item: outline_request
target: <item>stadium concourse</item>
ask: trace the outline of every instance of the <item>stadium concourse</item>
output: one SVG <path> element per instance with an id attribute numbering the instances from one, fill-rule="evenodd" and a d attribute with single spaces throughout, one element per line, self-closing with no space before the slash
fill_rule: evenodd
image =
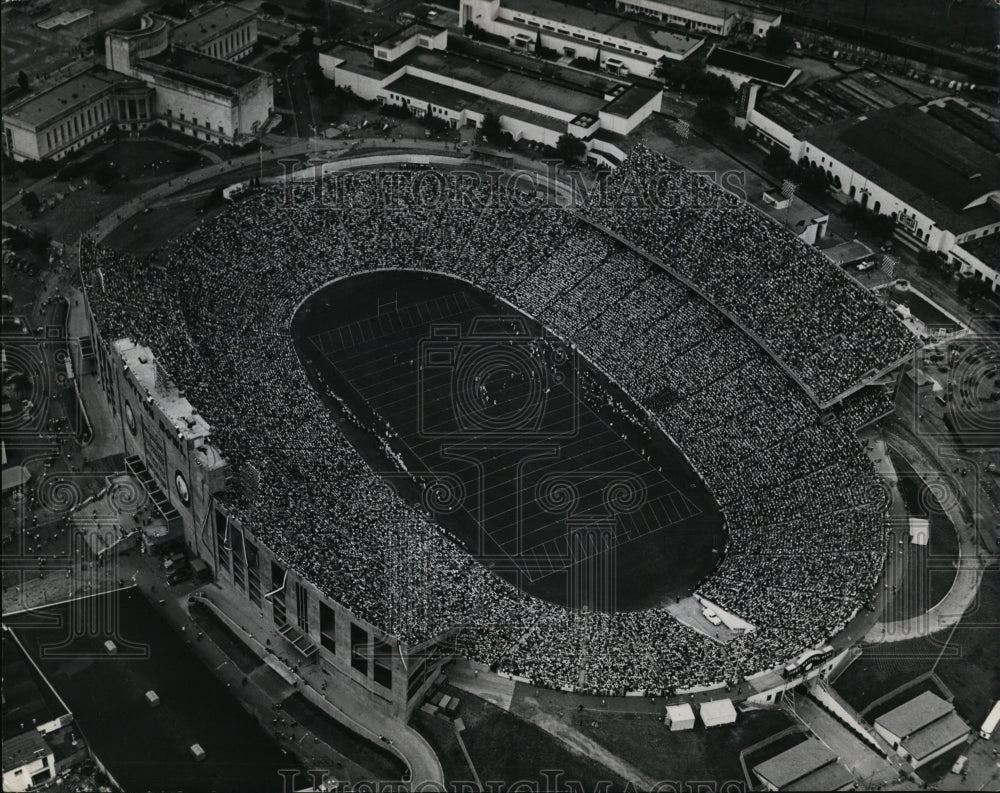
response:
<path id="1" fill-rule="evenodd" d="M 836 632 L 871 598 L 886 552 L 887 520 L 884 490 L 853 432 L 888 408 L 884 393 L 864 388 L 823 414 L 816 405 L 853 388 L 870 372 L 887 368 L 910 348 L 910 337 L 877 301 L 777 225 L 709 183 L 697 185 L 706 206 L 629 206 L 628 180 L 678 193 L 690 187 L 690 174 L 640 147 L 610 180 L 603 195 L 580 213 L 546 205 L 540 197 L 483 183 L 468 190 L 444 174 L 455 201 L 424 201 L 413 171 L 384 172 L 379 180 L 343 174 L 323 179 L 324 200 L 317 202 L 312 184 L 258 189 L 196 229 L 170 252 L 166 266 L 152 266 L 84 239 L 80 249 L 88 295 L 104 341 L 127 337 L 148 346 L 213 428 L 212 442 L 238 470 L 251 464 L 260 474 L 256 497 L 227 489 L 220 501 L 280 559 L 357 615 L 413 646 L 459 626 L 458 647 L 468 658 L 546 686 L 609 694 L 637 691 L 664 695 L 681 688 L 730 682 L 778 664 Z M 423 511 L 392 492 L 339 430 L 296 356 L 288 325 L 300 301 L 333 279 L 380 269 L 426 270 L 466 280 L 513 304 L 567 340 L 637 401 L 685 453 L 717 499 L 726 519 L 727 551 L 699 592 L 757 627 L 722 645 L 680 624 L 662 607 L 615 613 L 574 612 L 523 593 L 458 547 Z M 782 360 L 781 366 L 752 337 L 669 270 L 673 269 L 740 321 Z M 407 550 L 393 576 L 380 575 L 388 543 Z M 594 221 L 630 241 L 624 244 L 600 229 Z M 419 608 L 399 609 L 419 592 Z M 384 428 L 365 427 L 381 439 Z"/>

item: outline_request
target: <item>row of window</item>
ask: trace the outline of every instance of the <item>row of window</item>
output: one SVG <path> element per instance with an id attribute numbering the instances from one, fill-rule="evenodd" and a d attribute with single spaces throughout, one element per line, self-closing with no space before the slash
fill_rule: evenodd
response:
<path id="1" fill-rule="evenodd" d="M 231 574 L 235 587 L 247 595 L 256 608 L 262 608 L 260 565 L 261 561 L 258 547 L 243 532 L 237 523 L 221 510 L 214 511 L 217 569 Z M 280 628 L 288 623 L 285 580 L 286 570 L 273 560 L 270 567 L 272 592 L 269 597 L 272 607 L 274 625 Z M 376 683 L 387 689 L 392 689 L 392 666 L 393 646 L 381 639 L 372 636 L 374 661 L 371 674 Z M 351 622 L 351 667 L 367 676 L 369 667 L 369 633 L 364 627 Z M 337 651 L 335 610 L 320 600 L 318 604 L 320 621 L 319 628 L 321 646 L 334 655 Z M 296 580 L 291 588 L 295 602 L 295 622 L 299 630 L 308 635 L 310 599 L 309 590 L 303 583 Z"/>
<path id="2" fill-rule="evenodd" d="M 626 45 L 611 39 L 602 39 L 598 37 L 586 34 L 577 30 L 571 30 L 564 28 L 557 28 L 549 24 L 541 23 L 534 19 L 527 19 L 523 17 L 513 16 L 514 21 L 522 23 L 538 28 L 568 36 L 593 43 L 606 46 L 645 57 L 650 57 L 646 51 Z"/>
<path id="3" fill-rule="evenodd" d="M 251 37 L 249 25 L 224 38 L 216 41 L 201 50 L 203 53 L 218 58 L 227 58 L 235 50 L 240 50 L 250 43 Z"/>
<path id="4" fill-rule="evenodd" d="M 48 150 L 62 146 L 77 138 L 112 117 L 112 107 L 110 98 L 106 98 L 98 104 L 88 108 L 70 119 L 64 121 L 50 131 L 46 132 L 46 142 Z"/>

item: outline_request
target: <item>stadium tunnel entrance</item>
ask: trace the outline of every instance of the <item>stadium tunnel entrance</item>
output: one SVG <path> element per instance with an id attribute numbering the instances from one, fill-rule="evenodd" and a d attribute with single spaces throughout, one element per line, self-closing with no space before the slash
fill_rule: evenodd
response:
<path id="1" fill-rule="evenodd" d="M 632 399 L 587 361 L 574 346 L 504 301 L 459 278 L 419 271 L 379 270 L 341 278 L 317 290 L 300 304 L 291 322 L 291 334 L 301 363 L 343 431 L 376 472 L 402 497 L 432 518 L 467 552 L 527 593 L 567 607 L 603 611 L 644 609 L 689 596 L 720 562 L 724 547 L 723 514 L 680 450 L 648 420 Z"/>

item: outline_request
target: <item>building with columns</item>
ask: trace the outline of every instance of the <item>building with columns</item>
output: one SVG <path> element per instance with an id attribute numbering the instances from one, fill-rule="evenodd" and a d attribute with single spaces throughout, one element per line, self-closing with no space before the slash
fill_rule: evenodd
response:
<path id="1" fill-rule="evenodd" d="M 223 3 L 182 24 L 156 14 L 143 15 L 135 28 L 109 31 L 105 39 L 105 69 L 95 65 L 7 107 L 3 114 L 3 151 L 16 161 L 52 159 L 59 160 L 105 135 L 112 127 L 136 133 L 159 123 L 200 140 L 221 144 L 241 145 L 259 135 L 274 109 L 272 75 L 235 62 L 247 56 L 257 43 L 257 21 L 254 13 Z"/>
<path id="2" fill-rule="evenodd" d="M 16 161 L 52 159 L 59 160 L 106 134 L 113 125 L 139 132 L 153 122 L 153 91 L 141 81 L 93 67 L 11 105 L 3 112 L 3 149 L 5 154 Z"/>

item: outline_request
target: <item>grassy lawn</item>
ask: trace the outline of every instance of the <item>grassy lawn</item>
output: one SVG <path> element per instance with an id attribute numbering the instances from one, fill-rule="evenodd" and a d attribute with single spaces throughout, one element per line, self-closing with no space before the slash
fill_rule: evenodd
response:
<path id="1" fill-rule="evenodd" d="M 723 780 L 735 782 L 743 790 L 744 778 L 739 759 L 740 751 L 791 726 L 792 722 L 784 713 L 777 711 L 755 711 L 739 715 L 735 726 L 709 730 L 699 726 L 690 731 L 671 732 L 659 719 L 631 717 L 627 714 L 603 714 L 595 721 L 586 721 L 580 730 L 658 780 L 715 780 L 724 785 Z"/>
<path id="2" fill-rule="evenodd" d="M 976 728 L 981 723 L 993 702 L 1000 698 L 1000 633 L 997 629 L 997 615 L 1000 611 L 1000 574 L 995 567 L 985 572 L 978 599 L 949 638 L 948 630 L 929 637 L 865 647 L 861 657 L 838 678 L 835 688 L 856 708 L 861 710 L 879 697 L 925 672 L 934 671 L 955 695 L 954 703 L 960 715 Z"/>
<path id="3" fill-rule="evenodd" d="M 579 783 L 585 791 L 595 789 L 601 782 L 608 781 L 616 791 L 625 787 L 625 781 L 598 763 L 572 751 L 554 737 L 540 728 L 469 693 L 445 686 L 444 691 L 461 698 L 459 714 L 466 727 L 462 736 L 479 777 L 487 790 L 504 790 L 521 781 L 522 789 L 549 790 L 557 778 L 561 780 L 557 786 L 561 789 L 568 783 Z M 450 726 L 442 721 L 419 714 L 413 722 L 436 750 L 440 750 L 447 783 L 469 780 L 471 776 Z M 541 772 L 548 769 L 559 769 L 563 775 L 558 778 Z"/>

